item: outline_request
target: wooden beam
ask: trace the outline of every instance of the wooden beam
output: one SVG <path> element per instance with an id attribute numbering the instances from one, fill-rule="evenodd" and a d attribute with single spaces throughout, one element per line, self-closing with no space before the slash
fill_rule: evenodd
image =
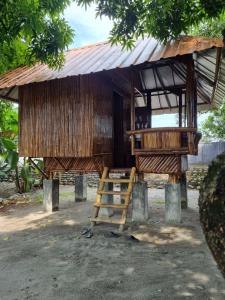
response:
<path id="1" fill-rule="evenodd" d="M 185 89 L 186 87 L 186 85 L 184 84 L 180 85 L 177 85 L 174 89 L 174 86 L 171 86 L 165 87 L 165 91 L 169 91 L 176 94 L 177 93 L 182 89 Z M 158 88 L 148 89 L 141 89 L 140 92 L 145 93 L 149 92 L 151 93 L 164 91 L 163 90 L 160 86 L 160 88 L 156 87 Z"/>
<path id="2" fill-rule="evenodd" d="M 131 82 L 132 86 L 131 97 L 130 96 L 131 101 L 130 105 L 131 111 L 130 110 L 131 116 L 130 115 L 131 124 L 131 130 L 135 130 L 135 98 L 134 94 L 133 75 L 133 71 L 131 74 Z M 135 141 L 134 136 L 132 136 L 131 139 L 131 154 L 134 155 Z"/>
<path id="3" fill-rule="evenodd" d="M 143 90 L 143 88 L 146 89 L 145 83 L 143 77 L 142 72 L 139 73 L 139 74 L 142 87 Z M 145 103 L 146 106 L 147 104 L 147 100 L 144 94 L 143 98 Z"/>
<path id="4" fill-rule="evenodd" d="M 192 128 L 185 127 L 181 128 L 177 127 L 161 127 L 157 128 L 153 128 L 143 129 L 127 131 L 127 134 L 131 135 L 144 133 L 157 132 L 189 132 L 196 132 L 196 128 L 190 127 Z"/>
<path id="5" fill-rule="evenodd" d="M 147 94 L 147 107 L 149 114 L 149 119 L 150 117 L 149 123 L 151 129 L 152 126 L 152 103 L 151 94 L 149 91 Z"/>
<path id="6" fill-rule="evenodd" d="M 155 69 L 155 73 L 156 71 L 157 76 L 162 87 L 162 90 L 166 90 L 165 86 L 161 77 L 156 67 Z M 165 95 L 167 103 L 169 107 L 170 108 L 171 108 L 171 104 L 168 96 L 167 94 Z"/>
<path id="7" fill-rule="evenodd" d="M 28 159 L 31 164 L 40 172 L 45 179 L 49 179 L 49 177 L 44 171 L 40 169 L 38 165 L 30 158 Z"/>
<path id="8" fill-rule="evenodd" d="M 155 82 L 155 85 L 157 89 L 159 89 L 157 84 L 156 73 L 155 75 L 155 70 L 153 67 L 153 74 Z M 162 107 L 160 97 L 158 94 L 159 103 L 160 109 Z M 161 90 L 162 90 L 162 89 L 161 88 Z"/>
<path id="9" fill-rule="evenodd" d="M 2 95 L 0 95 L 0 99 L 6 100 L 16 103 L 20 102 L 16 99 L 12 98 L 8 96 Z"/>
<path id="10" fill-rule="evenodd" d="M 186 57 L 186 62 L 185 60 L 187 70 L 186 79 L 186 91 L 187 111 L 187 126 L 190 127 L 194 127 L 194 104 L 196 100 L 196 95 L 197 93 L 195 92 L 196 88 L 195 76 L 194 67 L 194 62 L 192 56 L 192 55 Z"/>
<path id="11" fill-rule="evenodd" d="M 182 93 L 180 93 L 179 98 L 179 127 L 182 127 Z"/>

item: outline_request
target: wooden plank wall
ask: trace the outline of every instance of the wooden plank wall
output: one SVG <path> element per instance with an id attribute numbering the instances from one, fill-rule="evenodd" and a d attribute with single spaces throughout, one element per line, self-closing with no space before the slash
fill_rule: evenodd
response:
<path id="1" fill-rule="evenodd" d="M 104 80 L 96 75 L 92 77 L 92 81 L 91 83 L 93 92 L 94 102 L 94 113 L 93 118 L 94 122 L 93 135 L 93 155 L 106 154 L 112 154 L 113 150 L 113 88 L 112 84 L 108 81 Z"/>
<path id="2" fill-rule="evenodd" d="M 165 150 L 174 149 L 180 149 L 181 147 L 181 133 L 179 132 L 165 132 L 160 131 L 158 132 L 154 132 L 144 133 L 143 136 L 143 143 L 142 148 L 145 149 L 160 149 Z"/>
<path id="3" fill-rule="evenodd" d="M 131 127 L 131 112 L 130 114 L 131 108 L 131 98 L 126 96 L 124 98 L 124 142 L 125 140 L 124 150 L 126 154 L 126 163 L 127 167 L 134 166 L 135 160 L 134 162 L 134 157 L 131 156 L 131 141 L 130 137 L 127 133 L 128 129 L 129 131 Z"/>
<path id="4" fill-rule="evenodd" d="M 111 81 L 105 80 L 97 74 L 90 74 L 90 75 L 54 80 L 46 82 L 31 84 L 20 88 L 20 139 L 19 152 L 21 156 L 40 157 L 75 158 L 95 157 L 101 155 L 112 161 L 113 147 L 113 93 L 115 86 Z M 124 126 L 125 152 L 129 162 L 130 142 L 125 130 L 130 129 L 130 98 L 124 96 Z"/>
<path id="5" fill-rule="evenodd" d="M 20 88 L 20 139 L 19 152 L 21 156 L 42 157 L 87 157 L 92 155 L 92 139 L 93 117 L 93 94 L 91 90 L 91 80 L 90 76 L 83 76 L 50 81 L 46 82 L 31 84 Z"/>

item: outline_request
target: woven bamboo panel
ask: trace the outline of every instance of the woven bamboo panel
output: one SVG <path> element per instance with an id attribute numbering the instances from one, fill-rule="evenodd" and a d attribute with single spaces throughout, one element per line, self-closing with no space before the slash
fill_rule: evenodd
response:
<path id="1" fill-rule="evenodd" d="M 171 174 L 177 174 L 181 173 L 181 158 L 180 156 L 170 155 L 152 155 L 150 156 L 137 156 L 136 158 L 136 162 L 138 170 L 139 171 L 147 173 Z"/>
<path id="2" fill-rule="evenodd" d="M 112 162 L 112 158 L 108 155 L 109 156 L 100 156 L 84 158 L 64 158 L 52 157 L 44 158 L 44 167 L 46 172 L 61 171 L 67 171 L 71 170 L 87 172 L 92 171 L 102 171 L 103 167 L 107 165 L 107 166 L 111 166 Z"/>

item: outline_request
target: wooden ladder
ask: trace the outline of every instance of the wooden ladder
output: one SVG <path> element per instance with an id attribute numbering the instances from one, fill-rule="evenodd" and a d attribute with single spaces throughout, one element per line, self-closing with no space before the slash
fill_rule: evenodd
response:
<path id="1" fill-rule="evenodd" d="M 98 222 L 102 222 L 121 225 L 118 230 L 123 231 L 127 216 L 128 208 L 130 201 L 134 183 L 135 181 L 136 169 L 134 166 L 130 171 L 130 175 L 128 179 L 120 178 L 109 178 L 109 174 L 111 170 L 106 166 L 103 171 L 101 179 L 99 181 L 99 187 L 97 191 L 96 200 L 94 207 L 93 217 L 91 218 L 91 222 L 93 226 Z M 108 208 L 122 210 L 121 219 L 117 219 L 110 217 L 103 217 L 99 216 L 99 212 L 101 208 Z M 111 203 L 102 203 L 102 196 L 105 195 L 117 195 L 124 196 L 124 203 L 119 204 Z M 127 191 L 105 191 L 105 183 L 120 184 L 124 183 L 128 184 Z M 115 169 L 114 172 L 121 172 L 120 168 L 119 170 Z"/>

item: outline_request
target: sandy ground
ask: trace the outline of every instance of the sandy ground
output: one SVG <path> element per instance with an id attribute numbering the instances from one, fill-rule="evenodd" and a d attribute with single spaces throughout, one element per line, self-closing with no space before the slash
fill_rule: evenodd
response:
<path id="1" fill-rule="evenodd" d="M 60 211 L 52 214 L 42 212 L 41 197 L 41 192 L 36 192 L 31 203 L 24 205 L 15 205 L 0 213 L 0 300 L 47 299 L 85 300 L 92 299 L 141 299 L 225 299 L 225 283 L 207 247 L 199 224 L 197 203 L 198 191 L 189 191 L 189 209 L 183 213 L 183 223 L 179 226 L 166 226 L 164 222 L 164 190 L 149 190 L 149 200 L 151 217 L 148 224 L 128 224 L 128 228 L 122 236 L 116 237 L 109 232 L 117 230 L 117 226 L 101 224 L 95 227 L 94 235 L 91 239 L 87 239 L 80 235 L 82 228 L 89 224 L 88 218 L 91 214 L 92 205 L 95 190 L 89 188 L 88 201 L 84 203 L 74 203 L 73 187 L 61 187 L 60 196 Z M 134 236 L 140 241 L 129 239 L 130 234 Z"/>

